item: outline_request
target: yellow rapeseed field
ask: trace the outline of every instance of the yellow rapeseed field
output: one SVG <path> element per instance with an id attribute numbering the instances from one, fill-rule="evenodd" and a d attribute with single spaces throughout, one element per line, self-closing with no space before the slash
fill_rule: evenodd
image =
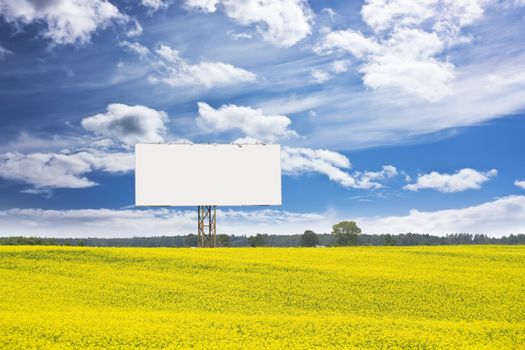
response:
<path id="1" fill-rule="evenodd" d="M 350 349 L 355 348 L 378 349 L 525 349 L 525 246 L 376 247 L 324 248 L 261 248 L 216 249 L 25 247 L 0 247 L 0 349 L 175 349 L 182 348 L 205 349 Z"/>

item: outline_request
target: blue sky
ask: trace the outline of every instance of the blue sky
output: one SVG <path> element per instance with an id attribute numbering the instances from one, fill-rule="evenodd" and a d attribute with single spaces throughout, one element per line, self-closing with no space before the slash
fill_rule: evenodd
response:
<path id="1" fill-rule="evenodd" d="M 525 7 L 523 1 L 441 0 L 407 2 L 402 0 L 334 1 L 279 0 L 255 1 L 205 0 L 77 1 L 73 0 L 0 0 L 0 235 L 103 236 L 185 234 L 195 230 L 195 208 L 134 208 L 133 145 L 138 142 L 270 142 L 283 144 L 283 205 L 279 207 L 221 208 L 218 231 L 229 233 L 299 233 L 308 228 L 327 233 L 338 220 L 353 219 L 368 233 L 421 232 L 439 234 L 466 232 L 495 235 L 525 232 L 525 164 L 522 153 L 525 148 Z"/>

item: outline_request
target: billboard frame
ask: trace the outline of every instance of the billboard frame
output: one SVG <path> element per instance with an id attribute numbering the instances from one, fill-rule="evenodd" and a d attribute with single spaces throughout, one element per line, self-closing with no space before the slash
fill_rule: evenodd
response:
<path id="1" fill-rule="evenodd" d="M 282 205 L 282 199 L 281 163 L 280 153 L 281 149 L 279 144 L 239 144 L 235 143 L 231 144 L 211 144 L 170 143 L 166 144 L 136 144 L 135 149 L 135 206 L 190 206 L 197 205 L 197 218 L 198 246 L 201 248 L 217 246 L 216 237 L 216 208 L 217 204 L 231 206 Z M 241 148 L 246 147 L 268 147 L 274 150 L 268 151 L 265 156 L 267 163 L 270 159 L 273 168 L 269 167 L 270 171 L 262 168 L 260 163 L 264 164 L 264 162 L 251 162 L 252 168 L 240 175 L 249 176 L 251 170 L 255 177 L 259 175 L 256 171 L 262 169 L 274 178 L 270 181 L 266 181 L 259 189 L 259 198 L 263 198 L 262 203 L 233 204 L 215 203 L 210 203 L 214 200 L 203 200 L 203 203 L 189 200 L 188 204 L 163 203 L 160 199 L 157 205 L 151 200 L 138 203 L 138 198 L 137 151 L 141 146 L 163 146 L 196 147 L 209 146 L 213 147 L 220 146 L 237 147 Z M 217 184 L 209 180 L 210 176 L 214 176 L 213 171 L 217 169 L 218 165 L 216 159 L 209 159 L 209 163 L 206 163 L 204 167 L 197 163 L 197 170 L 192 173 L 199 175 L 197 179 L 189 179 L 188 181 L 195 182 L 193 189 L 213 192 L 219 199 L 221 191 L 213 191 L 218 187 Z M 278 155 L 278 160 L 275 164 L 273 158 Z M 144 164 L 141 164 L 141 171 L 144 171 Z M 161 172 L 153 172 L 153 177 Z M 225 165 L 219 164 L 224 168 L 228 167 L 228 164 Z M 193 163 L 195 159 L 191 159 L 189 165 Z M 243 169 L 236 164 L 236 169 Z M 237 179 L 236 184 L 243 179 Z M 257 186 L 253 182 L 250 186 Z M 264 155 L 264 153 L 259 152 L 259 155 Z M 184 160 L 188 163 L 188 158 Z M 231 203 L 236 203 L 234 199 Z M 246 191 L 246 182 L 244 188 Z M 140 172 L 141 176 L 145 175 Z M 257 152 L 253 153 L 257 156 Z M 230 187 L 233 183 L 229 183 Z"/>

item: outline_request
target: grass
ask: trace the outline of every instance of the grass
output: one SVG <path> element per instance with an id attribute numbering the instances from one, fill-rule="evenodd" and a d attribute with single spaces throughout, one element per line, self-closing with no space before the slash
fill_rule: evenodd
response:
<path id="1" fill-rule="evenodd" d="M 312 249 L 304 248 L 264 248 L 212 249 L 39 247 L 0 247 L 0 348 L 17 349 L 37 348 L 54 349 L 86 348 L 93 349 L 159 349 L 182 348 L 207 349 L 293 348 L 446 349 L 456 348 L 495 349 L 525 349 L 525 246 L 364 247 Z"/>

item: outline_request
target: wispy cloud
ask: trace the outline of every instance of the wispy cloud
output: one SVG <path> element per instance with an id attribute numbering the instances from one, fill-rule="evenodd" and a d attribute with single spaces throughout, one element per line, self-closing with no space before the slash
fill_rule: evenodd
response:
<path id="1" fill-rule="evenodd" d="M 150 13 L 152 13 L 161 9 L 164 9 L 168 7 L 172 1 L 173 0 L 141 0 L 141 4 L 147 8 L 149 9 Z"/>
<path id="2" fill-rule="evenodd" d="M 285 110 L 301 113 L 314 109 L 322 118 L 310 120 L 309 131 L 303 134 L 307 137 L 309 146 L 322 147 L 334 147 L 340 149 L 354 149 L 414 141 L 417 137 L 453 128 L 477 125 L 486 121 L 517 113 L 525 109 L 525 103 L 522 97 L 525 90 L 525 53 L 518 53 L 513 57 L 502 57 L 501 60 L 477 61 L 456 68 L 457 77 L 451 84 L 452 94 L 437 102 L 431 103 L 411 99 L 392 91 L 380 90 L 373 91 L 363 90 L 357 87 L 324 86 L 323 91 L 296 94 L 293 98 L 285 100 L 281 97 L 266 100 L 260 107 L 276 113 Z"/>
<path id="3" fill-rule="evenodd" d="M 321 149 L 284 147 L 281 154 L 282 160 L 282 170 L 284 174 L 295 176 L 316 173 L 326 175 L 330 180 L 338 183 L 347 188 L 366 189 L 378 189 L 384 186 L 379 182 L 398 175 L 397 170 L 394 166 L 388 165 L 383 167 L 381 171 L 373 172 L 368 171 L 364 172 L 349 172 L 351 164 L 347 157 L 339 153 L 333 151 Z"/>
<path id="4" fill-rule="evenodd" d="M 0 46 L 0 61 L 4 60 L 8 55 L 13 55 L 13 52 L 5 48 L 1 45 Z"/>

